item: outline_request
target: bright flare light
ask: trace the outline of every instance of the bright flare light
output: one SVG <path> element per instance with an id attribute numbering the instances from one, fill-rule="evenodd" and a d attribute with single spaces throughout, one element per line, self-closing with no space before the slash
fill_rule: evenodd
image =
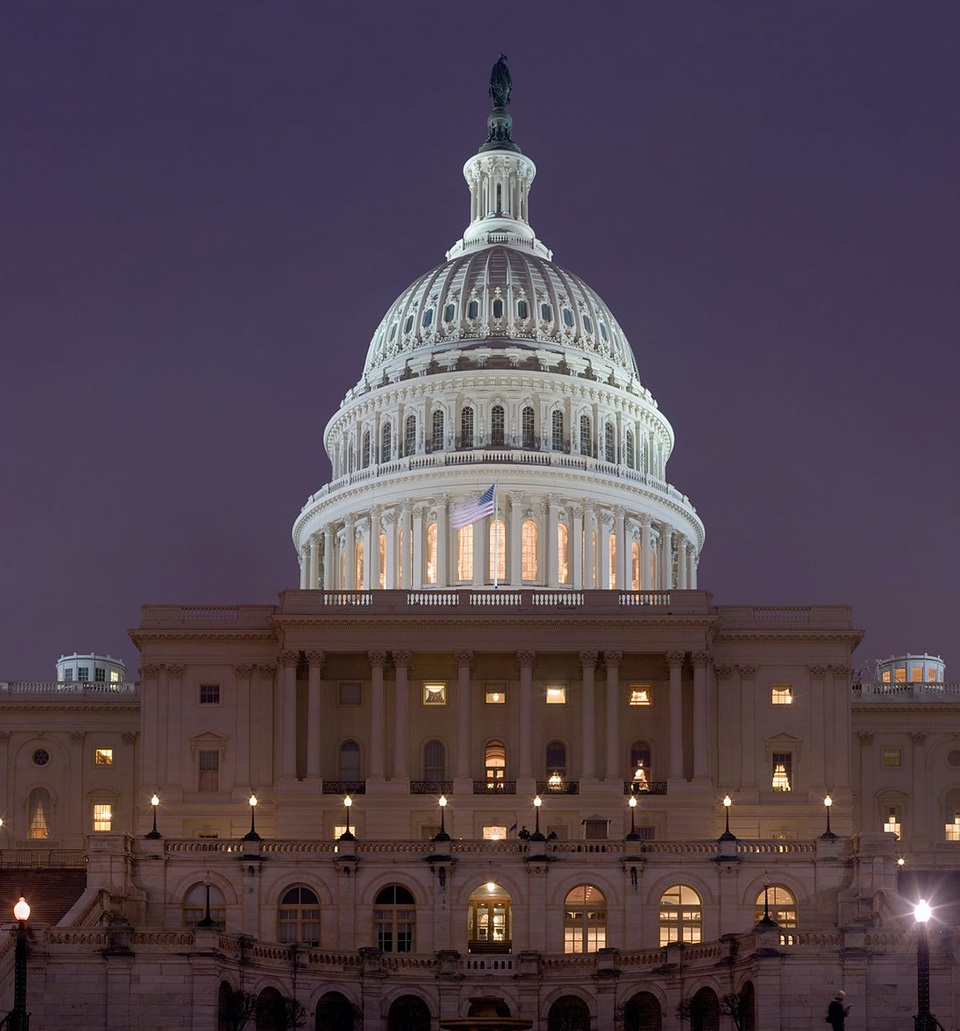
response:
<path id="1" fill-rule="evenodd" d="M 254 808 L 258 803 L 258 801 L 255 794 L 252 793 L 249 799 L 249 805 Z"/>
<path id="2" fill-rule="evenodd" d="M 920 899 L 916 905 L 914 911 L 915 919 L 920 923 L 925 923 L 930 920 L 932 913 L 931 908 L 925 899 Z"/>
<path id="3" fill-rule="evenodd" d="M 158 796 L 156 793 L 150 798 L 151 805 L 155 807 L 159 805 L 160 801 Z"/>
<path id="4" fill-rule="evenodd" d="M 729 795 L 725 795 L 723 801 L 723 805 L 728 808 L 732 805 L 732 800 Z"/>
<path id="5" fill-rule="evenodd" d="M 14 907 L 14 916 L 19 921 L 25 921 L 30 917 L 31 908 L 22 895 Z"/>

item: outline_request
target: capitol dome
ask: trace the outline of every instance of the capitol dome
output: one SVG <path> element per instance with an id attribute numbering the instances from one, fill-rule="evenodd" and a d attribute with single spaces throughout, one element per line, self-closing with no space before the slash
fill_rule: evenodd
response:
<path id="1" fill-rule="evenodd" d="M 470 191 L 470 222 L 443 262 L 415 280 L 389 308 L 372 336 L 361 377 L 325 428 L 324 443 L 333 467 L 333 479 L 308 499 L 293 527 L 303 589 L 337 590 L 486 588 L 611 589 L 636 592 L 693 587 L 705 530 L 688 498 L 666 481 L 666 464 L 674 444 L 673 429 L 642 382 L 627 337 L 605 303 L 581 278 L 557 265 L 529 223 L 529 193 L 537 168 L 513 141 L 508 90 L 488 118 L 488 139 L 462 169 Z"/>

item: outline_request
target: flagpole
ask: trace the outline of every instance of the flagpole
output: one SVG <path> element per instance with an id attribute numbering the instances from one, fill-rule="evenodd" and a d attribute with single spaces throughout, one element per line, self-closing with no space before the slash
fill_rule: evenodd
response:
<path id="1" fill-rule="evenodd" d="M 494 588 L 498 590 L 499 560 L 499 520 L 498 497 L 498 481 L 494 482 L 494 507 L 495 529 L 495 543 L 494 566 L 495 571 L 494 584 Z"/>

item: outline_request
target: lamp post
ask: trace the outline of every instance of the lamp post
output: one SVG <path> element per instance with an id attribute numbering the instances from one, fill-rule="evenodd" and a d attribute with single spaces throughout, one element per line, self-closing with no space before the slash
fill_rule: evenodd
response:
<path id="1" fill-rule="evenodd" d="M 539 827 L 539 814 L 542 803 L 541 797 L 537 795 L 533 802 L 535 809 L 535 831 L 530 837 L 529 841 L 543 842 L 546 840 Z"/>
<path id="2" fill-rule="evenodd" d="M 938 1025 L 930 1010 L 929 959 L 929 946 L 927 934 L 927 925 L 932 913 L 931 908 L 925 899 L 920 899 L 913 910 L 917 926 L 918 937 L 917 946 L 917 983 L 918 1013 L 914 1019 L 915 1031 L 935 1031 Z"/>
<path id="3" fill-rule="evenodd" d="M 718 840 L 721 842 L 729 842 L 737 840 L 735 835 L 731 832 L 729 819 L 730 809 L 732 802 L 731 798 L 728 794 L 723 797 L 723 802 L 725 814 L 725 829 Z"/>
<path id="4" fill-rule="evenodd" d="M 441 795 L 438 800 L 438 804 L 440 809 L 441 821 L 441 825 L 439 833 L 434 836 L 434 841 L 439 842 L 443 842 L 450 841 L 450 836 L 445 830 L 445 809 L 448 803 L 445 795 Z"/>
<path id="5" fill-rule="evenodd" d="M 823 799 L 823 803 L 826 813 L 826 828 L 824 833 L 820 836 L 821 840 L 834 840 L 838 836 L 831 830 L 830 815 L 833 802 L 831 795 L 827 794 Z"/>
<path id="6" fill-rule="evenodd" d="M 636 832 L 635 823 L 635 811 L 638 804 L 635 794 L 629 797 L 628 805 L 630 810 L 630 820 L 631 818 L 630 830 L 625 839 L 629 841 L 635 841 L 640 840 L 640 834 Z"/>
<path id="7" fill-rule="evenodd" d="M 771 917 L 769 910 L 769 884 L 764 882 L 764 912 L 762 917 L 755 926 L 755 929 L 761 931 L 768 930 L 779 927 L 778 923 Z"/>
<path id="8" fill-rule="evenodd" d="M 158 796 L 155 792 L 150 800 L 153 814 L 153 823 L 152 830 L 144 836 L 148 839 L 160 839 L 162 836 L 158 830 L 157 825 L 157 812 L 160 800 Z"/>
<path id="9" fill-rule="evenodd" d="M 212 917 L 210 900 L 211 886 L 209 880 L 204 880 L 205 896 L 205 909 L 204 916 L 197 923 L 197 928 L 212 929 L 218 926 Z"/>
<path id="10" fill-rule="evenodd" d="M 350 795 L 344 797 L 343 803 L 345 808 L 346 820 L 346 829 L 340 836 L 340 841 L 355 841 L 355 835 L 350 830 L 350 811 L 353 801 Z"/>
<path id="11" fill-rule="evenodd" d="M 255 811 L 258 801 L 255 793 L 251 793 L 248 802 L 249 802 L 251 817 L 251 827 L 249 832 L 243 838 L 244 841 L 258 841 L 262 840 L 255 827 Z"/>
<path id="12" fill-rule="evenodd" d="M 30 915 L 30 906 L 22 895 L 13 910 L 17 923 L 15 951 L 14 1006 L 8 1017 L 7 1023 L 11 1031 L 29 1031 L 29 1014 L 26 1008 L 27 970 L 26 966 L 27 950 L 27 931 L 26 922 Z"/>

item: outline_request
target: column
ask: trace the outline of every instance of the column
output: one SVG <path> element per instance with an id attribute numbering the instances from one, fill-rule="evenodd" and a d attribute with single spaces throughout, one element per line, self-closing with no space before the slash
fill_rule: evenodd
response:
<path id="1" fill-rule="evenodd" d="M 641 554 L 640 561 L 640 589 L 648 592 L 651 588 L 651 521 L 649 516 L 644 514 L 640 517 L 641 535 L 640 550 Z"/>
<path id="2" fill-rule="evenodd" d="M 392 651 L 392 658 L 396 676 L 395 683 L 394 712 L 395 729 L 394 738 L 394 755 L 393 778 L 397 779 L 409 777 L 408 757 L 409 751 L 408 681 L 408 675 L 410 652 L 403 650 Z"/>
<path id="3" fill-rule="evenodd" d="M 345 522 L 344 537 L 345 569 L 345 574 L 343 588 L 347 590 L 357 590 L 361 586 L 356 583 L 356 538 L 355 519 L 354 515 L 348 515 Z"/>
<path id="4" fill-rule="evenodd" d="M 315 536 L 311 536 L 309 544 L 309 564 L 308 589 L 314 590 L 318 588 L 319 582 L 320 540 Z"/>
<path id="5" fill-rule="evenodd" d="M 307 652 L 306 656 L 308 664 L 308 712 L 306 771 L 309 778 L 319 778 L 321 774 L 321 678 L 324 653 L 316 650 Z"/>
<path id="6" fill-rule="evenodd" d="M 737 670 L 736 666 L 714 666 L 717 685 L 718 711 L 724 714 L 722 721 L 717 721 L 718 784 L 722 789 L 733 788 L 742 783 L 741 771 L 739 765 L 741 754 L 741 742 L 737 739 L 740 727 L 742 702 L 737 682 L 733 682 Z"/>
<path id="7" fill-rule="evenodd" d="M 520 667 L 520 700 L 519 743 L 520 749 L 518 769 L 518 779 L 528 779 L 532 776 L 531 769 L 532 698 L 532 668 L 536 652 L 526 650 L 517 652 L 517 657 Z"/>
<path id="8" fill-rule="evenodd" d="M 371 667 L 371 713 L 369 759 L 367 764 L 368 776 L 371 780 L 382 780 L 384 776 L 384 746 L 385 742 L 384 731 L 384 668 L 387 657 L 385 651 L 368 651 L 368 657 Z"/>
<path id="9" fill-rule="evenodd" d="M 184 784 L 184 772 L 181 765 L 182 749 L 182 688 L 181 681 L 185 666 L 176 664 L 166 666 L 167 680 L 168 714 L 167 765 L 167 783 L 182 788 Z"/>
<path id="10" fill-rule="evenodd" d="M 168 715 L 168 678 L 166 666 L 162 664 L 158 667 L 157 704 L 157 710 L 160 727 L 157 736 L 157 771 L 158 785 L 165 787 L 168 783 L 168 760 L 169 738 L 170 729 Z"/>
<path id="11" fill-rule="evenodd" d="M 710 658 L 706 652 L 695 652 L 690 656 L 693 667 L 693 720 L 694 778 L 707 778 L 709 774 L 708 737 L 707 729 L 709 725 L 707 707 L 707 665 Z"/>
<path id="12" fill-rule="evenodd" d="M 391 509 L 384 513 L 382 519 L 385 536 L 385 560 L 384 581 L 385 589 L 391 590 L 399 586 L 397 582 L 397 550 L 396 511 Z"/>
<path id="13" fill-rule="evenodd" d="M 449 567 L 450 535 L 449 531 L 448 494 L 439 494 L 437 498 L 437 579 L 439 586 L 448 587 L 450 583 L 448 572 Z"/>
<path id="14" fill-rule="evenodd" d="M 687 542 L 684 537 L 680 537 L 678 543 L 678 585 L 680 589 L 687 589 Z"/>
<path id="15" fill-rule="evenodd" d="M 625 518 L 625 509 L 621 506 L 616 506 L 614 510 L 614 527 L 616 538 L 617 575 L 617 586 L 622 590 L 630 590 L 632 586 L 632 559 L 626 533 Z"/>
<path id="16" fill-rule="evenodd" d="M 255 668 L 252 664 L 239 664 L 234 667 L 237 685 L 236 750 L 235 786 L 251 784 L 252 780 L 249 767 L 251 745 L 251 711 L 250 707 L 251 691 L 251 681 Z"/>
<path id="17" fill-rule="evenodd" d="M 297 732 L 296 681 L 298 653 L 294 651 L 285 651 L 280 655 L 282 666 L 282 680 L 281 703 L 282 707 L 281 772 L 282 777 L 293 779 L 297 774 L 296 754 L 297 750 Z"/>
<path id="18" fill-rule="evenodd" d="M 299 566 L 299 583 L 300 589 L 308 589 L 309 567 L 309 558 L 305 549 L 298 552 Z"/>
<path id="19" fill-rule="evenodd" d="M 471 665 L 473 657 L 472 651 L 460 650 L 455 655 L 458 666 L 457 708 L 458 724 L 457 753 L 456 778 L 470 779 L 471 739 L 470 735 L 471 719 Z"/>
<path id="20" fill-rule="evenodd" d="M 672 529 L 669 525 L 664 524 L 661 534 L 660 588 L 670 590 L 673 586 Z"/>
<path id="21" fill-rule="evenodd" d="M 559 565 L 558 532 L 560 497 L 554 493 L 548 496 L 547 510 L 546 543 L 546 559 L 547 565 L 545 582 L 549 588 L 559 588 Z"/>
<path id="22" fill-rule="evenodd" d="M 584 585 L 583 562 L 583 514 L 584 510 L 582 505 L 575 505 L 571 507 L 572 517 L 572 529 L 570 535 L 568 561 L 572 562 L 572 585 L 574 589 L 581 590 Z"/>
<path id="23" fill-rule="evenodd" d="M 756 704 L 754 680 L 758 666 L 739 666 L 740 682 L 740 695 L 742 702 L 741 728 L 742 732 L 741 744 L 742 754 L 742 786 L 756 790 L 758 786 L 756 764 L 758 745 L 755 735 L 755 708 Z M 770 782 L 768 777 L 766 786 L 769 791 Z"/>
<path id="24" fill-rule="evenodd" d="M 682 668 L 685 652 L 675 651 L 666 654 L 669 670 L 669 732 L 670 736 L 669 779 L 678 779 L 683 777 L 683 730 L 682 707 Z"/>
<path id="25" fill-rule="evenodd" d="M 585 589 L 592 589 L 597 586 L 594 578 L 595 564 L 594 539 L 597 527 L 596 512 L 593 504 L 586 504 L 585 509 L 583 543 L 583 585 Z"/>
<path id="26" fill-rule="evenodd" d="M 622 771 L 619 759 L 619 715 L 620 711 L 619 666 L 622 659 L 622 651 L 606 650 L 604 654 L 606 669 L 606 779 L 623 779 Z"/>
<path id="27" fill-rule="evenodd" d="M 697 589 L 697 558 L 695 546 L 691 543 L 687 553 L 688 565 L 688 588 L 692 590 Z"/>
<path id="28" fill-rule="evenodd" d="M 596 760 L 595 756 L 596 742 L 595 713 L 595 667 L 598 656 L 597 651 L 581 651 L 579 656 L 582 670 L 581 685 L 582 710 L 581 714 L 582 732 L 582 779 L 592 779 L 596 777 Z"/>
<path id="29" fill-rule="evenodd" d="M 323 586 L 325 590 L 332 590 L 335 586 L 335 579 L 336 561 L 334 553 L 334 534 L 332 524 L 328 524 L 324 527 L 323 564 Z"/>
<path id="30" fill-rule="evenodd" d="M 611 582 L 611 564 L 610 557 L 611 531 L 613 523 L 613 516 L 608 512 L 602 512 L 598 520 L 598 537 L 597 554 L 599 578 L 598 586 L 602 589 L 607 590 L 613 586 Z"/>
<path id="31" fill-rule="evenodd" d="M 488 544 L 488 524 L 486 518 L 473 523 L 473 572 L 472 583 L 474 588 L 481 588 L 485 584 L 489 567 L 487 560 Z"/>
<path id="32" fill-rule="evenodd" d="M 824 680 L 826 667 L 822 665 L 813 665 L 808 667 L 809 675 L 811 723 L 810 748 L 809 753 L 804 749 L 804 764 L 808 772 L 807 780 L 812 798 L 822 797 L 826 789 L 824 752 L 826 733 L 826 727 L 832 724 L 834 716 L 831 705 L 827 703 Z M 835 790 L 834 785 L 830 784 L 831 790 Z"/>
<path id="33" fill-rule="evenodd" d="M 417 504 L 413 509 L 413 524 L 411 534 L 410 547 L 411 561 L 408 575 L 410 588 L 418 591 L 423 585 L 425 564 L 424 549 L 425 532 L 424 523 L 425 505 Z"/>
<path id="34" fill-rule="evenodd" d="M 278 758 L 282 751 L 280 713 L 278 700 L 280 696 L 280 681 L 277 664 L 259 664 L 256 670 L 261 680 L 261 690 L 253 690 L 253 680 L 251 684 L 251 729 L 256 726 L 262 728 L 260 733 L 261 747 L 250 750 L 248 768 L 250 786 L 271 783 L 277 775 Z"/>
<path id="35" fill-rule="evenodd" d="M 507 571 L 507 582 L 515 587 L 522 587 L 522 545 L 521 528 L 523 519 L 522 506 L 523 496 L 522 492 L 512 491 L 510 495 L 510 517 L 508 529 Z"/>
<path id="36" fill-rule="evenodd" d="M 401 508 L 400 521 L 400 545 L 401 555 L 400 559 L 402 574 L 398 586 L 405 589 L 411 588 L 413 584 L 413 551 L 412 528 L 411 507 L 409 502 L 404 502 Z"/>
<path id="37" fill-rule="evenodd" d="M 367 589 L 375 590 L 380 588 L 380 577 L 381 571 L 380 548 L 381 524 L 382 507 L 378 505 L 373 507 L 371 514 L 369 540 L 365 552 L 365 585 Z"/>
<path id="38" fill-rule="evenodd" d="M 139 673 L 141 684 L 141 703 L 143 715 L 142 725 L 144 729 L 142 753 L 144 788 L 160 788 L 163 783 L 159 774 L 159 754 L 158 739 L 161 723 L 159 708 L 160 695 L 158 682 L 161 668 L 159 664 L 145 664 L 140 667 Z M 5 801 L 6 812 L 13 812 L 12 799 L 8 797 Z M 9 765 L 5 763 L 0 769 L 9 770 Z"/>
<path id="39" fill-rule="evenodd" d="M 848 786 L 849 774 L 849 757 L 852 725 L 850 702 L 850 687 L 855 673 L 848 667 L 836 667 L 832 668 L 833 678 L 833 698 L 832 702 L 834 741 L 828 745 L 827 773 L 830 778 L 830 784 L 837 788 Z"/>

